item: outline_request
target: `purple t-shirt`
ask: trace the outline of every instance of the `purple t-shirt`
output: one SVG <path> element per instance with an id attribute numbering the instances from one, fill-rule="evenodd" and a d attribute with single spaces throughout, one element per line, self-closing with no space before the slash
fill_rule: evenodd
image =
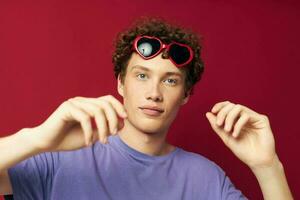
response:
<path id="1" fill-rule="evenodd" d="M 118 135 L 109 136 L 109 144 L 104 144 L 97 142 L 92 146 L 72 151 L 50 152 L 42 153 L 29 158 L 8 169 L 15 200 L 81 200 L 175 200 L 225 200 L 247 199 L 233 184 L 225 173 L 218 165 L 201 155 L 191 152 L 186 151 L 178 147 L 169 154 L 161 156 L 151 156 L 140 152 L 127 145 Z"/>

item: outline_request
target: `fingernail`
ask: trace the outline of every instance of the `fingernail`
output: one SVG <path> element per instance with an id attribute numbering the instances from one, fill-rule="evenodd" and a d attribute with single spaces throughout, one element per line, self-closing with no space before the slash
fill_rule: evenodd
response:
<path id="1" fill-rule="evenodd" d="M 123 116 L 126 118 L 127 117 L 127 113 L 125 112 L 123 112 Z"/>

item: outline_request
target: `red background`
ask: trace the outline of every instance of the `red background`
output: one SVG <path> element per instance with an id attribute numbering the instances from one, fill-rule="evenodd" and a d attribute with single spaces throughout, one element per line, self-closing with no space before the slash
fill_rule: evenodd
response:
<path id="1" fill-rule="evenodd" d="M 216 102 L 227 100 L 247 106 L 258 112 L 269 116 L 276 143 L 277 152 L 284 166 L 287 178 L 295 199 L 300 198 L 298 187 L 300 180 L 298 171 L 300 167 L 296 156 L 299 151 L 299 88 L 299 62 L 300 30 L 299 26 L 300 4 L 295 1 L 252 1 L 246 4 L 239 1 L 161 1 L 153 0 L 149 2 L 133 1 L 129 4 L 119 0 L 109 1 L 32 1 L 22 2 L 2 0 L 0 4 L 0 88 L 1 92 L 0 105 L 1 136 L 12 134 L 22 128 L 35 126 L 42 122 L 66 99 L 76 96 L 96 97 L 111 94 L 121 100 L 116 90 L 116 81 L 113 76 L 111 57 L 113 49 L 112 41 L 117 33 L 125 28 L 139 15 L 159 15 L 192 28 L 204 36 L 203 56 L 205 63 L 205 70 L 202 80 L 197 84 L 194 95 L 181 110 L 170 130 L 169 137 L 170 142 L 187 150 L 199 153 L 214 161 L 223 168 L 236 186 L 250 199 L 263 199 L 257 180 L 247 166 L 237 159 L 212 130 L 205 116 L 205 112 L 209 111 Z"/>

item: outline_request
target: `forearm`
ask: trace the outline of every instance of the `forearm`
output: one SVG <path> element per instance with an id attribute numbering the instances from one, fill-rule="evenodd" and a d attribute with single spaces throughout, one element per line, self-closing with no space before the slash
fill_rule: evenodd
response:
<path id="1" fill-rule="evenodd" d="M 270 165 L 265 167 L 255 168 L 251 169 L 258 181 L 263 194 L 264 200 L 276 200 L 276 199 L 280 200 L 284 199 L 286 200 L 293 199 L 291 192 L 288 185 L 283 166 L 276 154 L 276 157 Z"/>
<path id="2" fill-rule="evenodd" d="M 34 133 L 34 128 L 25 128 L 12 135 L 10 135 L 6 137 L 0 138 L 0 172 L 4 171 L 18 163 L 30 157 L 39 153 L 41 153 L 34 146 L 30 139 Z"/>

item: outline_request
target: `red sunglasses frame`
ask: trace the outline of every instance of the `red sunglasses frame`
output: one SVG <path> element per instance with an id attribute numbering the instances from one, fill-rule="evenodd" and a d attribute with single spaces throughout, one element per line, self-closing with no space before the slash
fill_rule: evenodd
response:
<path id="1" fill-rule="evenodd" d="M 139 35 L 135 38 L 132 49 L 136 51 L 143 59 L 150 59 L 156 56 L 164 49 L 165 49 L 169 52 L 171 45 L 176 44 L 180 46 L 186 47 L 189 51 L 190 55 L 189 59 L 185 62 L 181 64 L 177 64 L 171 57 L 170 55 L 169 58 L 174 65 L 178 67 L 181 67 L 187 64 L 192 61 L 192 60 L 194 56 L 193 50 L 188 45 L 180 43 L 173 41 L 172 42 L 168 44 L 164 44 L 160 39 L 154 36 L 143 36 Z M 159 41 L 160 45 L 160 50 L 153 55 L 148 57 L 146 57 L 139 52 L 138 49 L 137 45 L 138 41 L 142 38 L 155 39 Z"/>

